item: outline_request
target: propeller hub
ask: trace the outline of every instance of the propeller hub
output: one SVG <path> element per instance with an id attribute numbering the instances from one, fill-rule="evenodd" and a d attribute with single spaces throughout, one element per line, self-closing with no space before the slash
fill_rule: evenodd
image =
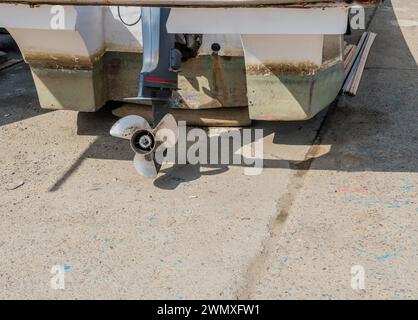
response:
<path id="1" fill-rule="evenodd" d="M 153 142 L 151 137 L 148 135 L 144 135 L 142 136 L 141 136 L 138 143 L 141 148 L 146 149 L 151 147 Z"/>
<path id="2" fill-rule="evenodd" d="M 142 154 L 147 154 L 153 151 L 153 150 L 155 146 L 155 138 L 151 131 L 145 130 L 138 130 L 132 135 L 131 142 L 131 148 L 136 152 Z"/>

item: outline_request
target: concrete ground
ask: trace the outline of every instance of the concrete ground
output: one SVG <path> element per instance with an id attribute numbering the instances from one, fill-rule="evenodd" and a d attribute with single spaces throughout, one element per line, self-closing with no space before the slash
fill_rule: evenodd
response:
<path id="1" fill-rule="evenodd" d="M 264 141 L 265 167 L 260 176 L 246 176 L 241 166 L 202 167 L 189 165 L 166 167 L 154 182 L 137 175 L 131 161 L 133 156 L 128 144 L 109 136 L 108 131 L 115 119 L 107 108 L 93 115 L 64 111 L 46 111 L 39 108 L 33 83 L 27 66 L 20 64 L 0 72 L 0 298 L 80 299 L 85 298 L 160 299 L 185 299 L 264 298 L 271 299 L 318 298 L 323 299 L 418 298 L 418 39 L 416 35 L 418 23 L 418 3 L 414 0 L 385 0 L 369 26 L 378 36 L 369 59 L 359 93 L 356 97 L 339 97 L 334 107 L 308 122 L 275 123 L 256 123 L 266 129 Z M 62 264 L 65 270 L 65 290 L 56 290 L 50 287 L 51 267 Z M 354 265 L 364 269 L 365 289 L 353 291 L 351 270 Z"/>

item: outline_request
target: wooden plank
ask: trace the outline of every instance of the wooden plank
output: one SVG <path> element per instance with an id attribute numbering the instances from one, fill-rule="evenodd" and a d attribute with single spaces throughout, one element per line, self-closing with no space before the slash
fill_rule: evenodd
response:
<path id="1" fill-rule="evenodd" d="M 356 57 L 357 47 L 356 45 L 352 45 L 351 49 L 347 55 L 344 61 L 344 64 L 345 76 L 347 76 L 351 69 L 354 63 Z"/>
<path id="2" fill-rule="evenodd" d="M 0 65 L 0 71 L 22 62 L 24 61 L 21 59 L 12 59 Z"/>
<path id="3" fill-rule="evenodd" d="M 196 126 L 223 126 L 227 127 L 246 126 L 252 125 L 248 112 L 248 107 L 232 107 L 230 108 L 197 109 L 171 109 L 171 114 L 175 117 L 177 121 L 186 121 L 187 125 Z M 111 112 L 118 117 L 123 117 L 129 115 L 138 115 L 145 118 L 148 122 L 152 122 L 152 109 L 150 106 L 133 104 L 125 104 Z"/>
<path id="4" fill-rule="evenodd" d="M 370 33 L 369 39 L 368 40 L 365 46 L 365 49 L 362 54 L 359 66 L 357 69 L 352 86 L 350 89 L 350 93 L 353 95 L 356 95 L 358 90 L 359 86 L 364 70 L 366 62 L 373 44 L 377 35 L 374 33 Z"/>
<path id="5" fill-rule="evenodd" d="M 354 46 L 353 44 L 349 44 L 347 45 L 345 41 L 344 57 L 345 58 L 346 58 L 353 48 Z"/>
<path id="6" fill-rule="evenodd" d="M 344 62 L 345 77 L 346 76 L 347 76 L 351 69 L 354 63 L 356 56 L 356 52 L 357 48 L 356 48 L 354 49 L 353 49 L 347 57 L 347 58 Z"/>
<path id="7" fill-rule="evenodd" d="M 7 62 L 8 58 L 7 59 L 7 54 L 5 52 L 1 51 L 0 52 L 0 65 L 6 62 Z"/>
<path id="8" fill-rule="evenodd" d="M 347 92 L 349 89 L 352 83 L 353 78 L 355 74 L 355 70 L 357 67 L 359 61 L 360 55 L 360 54 L 364 48 L 364 43 L 367 38 L 368 34 L 367 32 L 364 32 L 361 37 L 356 49 L 354 62 L 348 71 L 346 75 L 346 77 L 345 81 L 343 85 L 343 92 Z"/>
<path id="9" fill-rule="evenodd" d="M 353 65 L 351 68 L 347 65 L 346 72 L 350 69 L 348 75 L 348 77 L 346 73 L 346 78 L 343 88 L 343 92 L 352 95 L 356 95 L 363 73 L 366 62 L 371 48 L 376 37 L 376 34 L 371 32 L 365 32 L 362 36 L 357 49 L 358 54 L 357 54 Z"/>

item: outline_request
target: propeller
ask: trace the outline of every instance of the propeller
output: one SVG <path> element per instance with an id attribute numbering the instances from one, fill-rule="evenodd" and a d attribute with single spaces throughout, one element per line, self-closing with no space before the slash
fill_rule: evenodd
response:
<path id="1" fill-rule="evenodd" d="M 110 135 L 119 138 L 130 140 L 131 149 L 135 152 L 134 162 L 134 166 L 139 173 L 146 177 L 156 177 L 161 167 L 166 150 L 175 146 L 178 139 L 178 127 L 175 118 L 170 114 L 166 114 L 157 125 L 153 129 L 150 125 L 144 118 L 136 115 L 130 115 L 120 119 L 113 126 L 110 131 Z"/>

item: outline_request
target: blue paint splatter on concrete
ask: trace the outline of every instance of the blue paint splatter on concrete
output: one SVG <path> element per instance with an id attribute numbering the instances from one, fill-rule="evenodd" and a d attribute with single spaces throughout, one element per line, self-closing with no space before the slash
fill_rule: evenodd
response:
<path id="1" fill-rule="evenodd" d="M 362 248 L 355 248 L 353 249 L 359 253 L 370 254 L 366 249 Z"/>
<path id="2" fill-rule="evenodd" d="M 415 204 L 415 202 L 410 200 L 404 200 L 399 203 L 402 205 L 408 205 Z"/>
<path id="3" fill-rule="evenodd" d="M 403 185 L 405 186 L 401 186 L 400 189 L 404 191 L 408 191 L 413 189 L 414 188 L 416 187 L 412 185 Z"/>
<path id="4" fill-rule="evenodd" d="M 150 216 L 146 217 L 146 218 L 149 222 L 153 222 L 157 220 L 157 217 L 154 215 Z"/>
<path id="5" fill-rule="evenodd" d="M 187 209 L 181 209 L 181 213 L 185 215 L 191 212 Z"/>
<path id="6" fill-rule="evenodd" d="M 378 260 L 383 261 L 387 260 L 392 257 L 394 257 L 397 255 L 393 253 L 389 253 L 382 255 L 374 257 Z"/>
<path id="7" fill-rule="evenodd" d="M 372 230 L 377 228 L 377 224 L 368 224 L 368 229 L 371 229 Z"/>
<path id="8" fill-rule="evenodd" d="M 389 205 L 388 208 L 392 208 L 397 209 L 401 208 L 401 206 L 396 204 L 391 204 L 393 205 Z"/>

